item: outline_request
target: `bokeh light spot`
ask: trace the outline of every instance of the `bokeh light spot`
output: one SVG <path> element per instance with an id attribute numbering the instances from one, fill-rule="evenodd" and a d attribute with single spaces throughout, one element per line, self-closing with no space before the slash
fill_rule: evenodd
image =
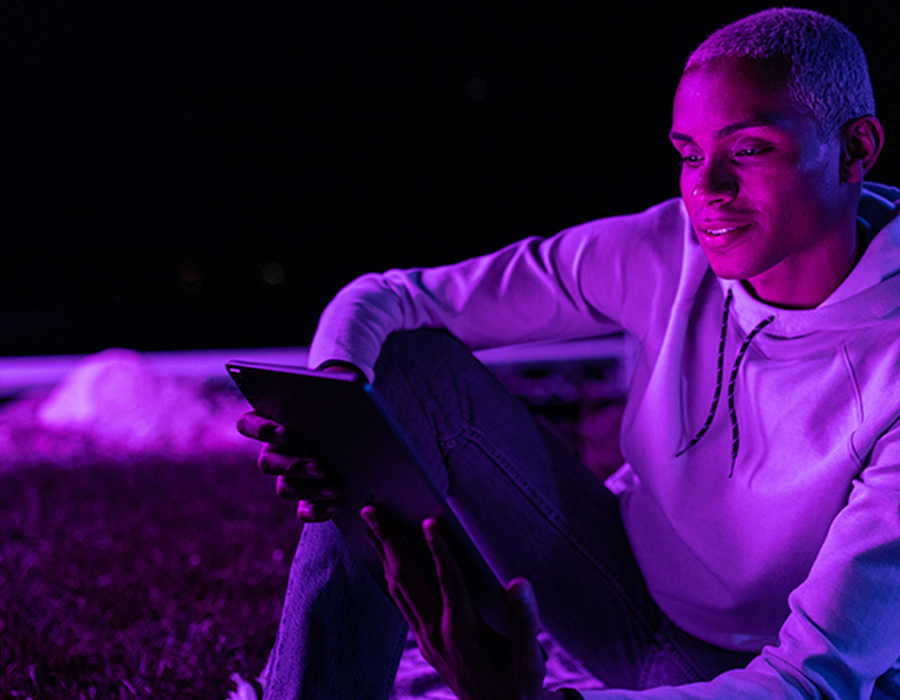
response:
<path id="1" fill-rule="evenodd" d="M 189 283 L 194 283 L 199 282 L 202 276 L 202 269 L 196 262 L 189 260 L 183 262 L 181 266 L 181 277 L 184 282 Z"/>
<path id="2" fill-rule="evenodd" d="M 271 262 L 263 266 L 262 273 L 262 278 L 267 284 L 275 286 L 283 283 L 285 279 L 286 273 L 284 266 L 279 263 Z"/>
<path id="3" fill-rule="evenodd" d="M 468 98 L 475 101 L 479 101 L 485 98 L 487 91 L 487 85 L 486 81 L 478 77 L 473 77 L 466 81 L 465 86 L 465 91 Z"/>
<path id="4" fill-rule="evenodd" d="M 198 291 L 202 283 L 203 271 L 199 264 L 192 260 L 186 260 L 181 263 L 180 274 L 180 278 L 182 289 L 189 292 L 194 292 Z"/>

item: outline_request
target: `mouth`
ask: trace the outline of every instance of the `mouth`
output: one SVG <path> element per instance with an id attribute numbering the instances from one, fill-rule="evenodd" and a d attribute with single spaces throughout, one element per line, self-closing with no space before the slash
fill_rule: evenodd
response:
<path id="1" fill-rule="evenodd" d="M 741 225 L 716 225 L 712 226 L 708 225 L 695 227 L 697 231 L 707 236 L 714 238 L 722 238 L 741 233 L 751 228 L 754 224 L 745 224 Z"/>

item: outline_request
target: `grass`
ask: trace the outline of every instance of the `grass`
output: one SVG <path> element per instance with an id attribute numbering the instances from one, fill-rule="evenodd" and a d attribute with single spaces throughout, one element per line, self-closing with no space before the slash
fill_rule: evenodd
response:
<path id="1" fill-rule="evenodd" d="M 132 698 L 224 700 L 234 688 L 233 672 L 249 680 L 258 676 L 274 641 L 290 564 L 300 529 L 291 505 L 275 497 L 271 480 L 257 472 L 251 452 L 225 447 L 188 458 L 122 456 L 84 436 L 39 428 L 36 419 L 37 397 L 4 405 L 0 419 L 0 699 L 5 700 L 128 700 Z M 622 460 L 614 446 L 621 411 L 612 405 L 585 406 L 556 415 L 551 407 L 540 410 L 582 453 L 601 478 Z M 232 433 L 236 407 L 225 394 L 209 415 L 210 430 Z"/>
<path id="2" fill-rule="evenodd" d="M 71 470 L 45 463 L 0 472 L 0 698 L 81 699 L 177 698 L 181 700 L 225 698 L 234 685 L 228 678 L 235 671 L 247 679 L 258 676 L 274 639 L 289 565 L 300 529 L 290 506 L 275 497 L 270 480 L 258 473 L 250 458 L 219 457 L 192 461 L 150 460 L 82 466 Z"/>

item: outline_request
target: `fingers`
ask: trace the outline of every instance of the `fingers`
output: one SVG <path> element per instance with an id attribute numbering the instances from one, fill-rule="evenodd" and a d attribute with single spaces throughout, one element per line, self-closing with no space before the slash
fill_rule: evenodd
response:
<path id="1" fill-rule="evenodd" d="M 458 697 L 513 697 L 531 700 L 550 696 L 542 691 L 545 670 L 542 652 L 537 642 L 538 614 L 534 593 L 525 579 L 513 580 L 506 591 L 513 637 L 511 641 L 492 630 L 479 619 L 473 608 L 461 569 L 453 555 L 444 524 L 434 519 L 427 519 L 421 524 L 426 543 L 431 553 L 440 594 L 436 594 L 413 559 L 406 541 L 390 522 L 389 516 L 368 505 L 360 513 L 370 528 L 375 549 L 384 567 L 389 592 L 411 627 L 424 658 L 435 667 L 443 679 Z"/>
<path id="2" fill-rule="evenodd" d="M 337 484 L 331 481 L 320 479 L 313 480 L 302 478 L 293 478 L 289 476 L 281 475 L 276 477 L 275 488 L 277 495 L 285 500 L 318 502 L 316 501 L 334 501 L 340 498 L 341 490 Z"/>
<path id="3" fill-rule="evenodd" d="M 539 631 L 539 612 L 533 590 L 529 582 L 522 578 L 512 579 L 507 586 L 507 599 L 510 610 L 510 622 L 514 633 L 518 636 L 524 638 L 536 638 Z"/>
<path id="4" fill-rule="evenodd" d="M 358 381 L 366 381 L 365 375 L 361 369 L 352 363 L 340 361 L 337 361 L 332 364 L 320 370 L 326 373 L 345 373 L 349 372 L 356 375 Z"/>
<path id="5" fill-rule="evenodd" d="M 527 580 L 520 578 L 511 581 L 507 587 L 507 602 L 513 659 L 514 676 L 521 685 L 523 697 L 537 697 L 542 687 L 545 674 L 545 662 L 541 647 L 537 641 L 539 629 L 539 613 L 533 589 Z"/>
<path id="6" fill-rule="evenodd" d="M 285 453 L 276 446 L 267 444 L 261 449 L 258 460 L 258 468 L 264 473 L 270 475 L 288 475 L 296 477 L 319 478 L 325 476 L 318 463 L 315 459 Z"/>
<path id="7" fill-rule="evenodd" d="M 330 501 L 310 501 L 300 500 L 297 505 L 296 514 L 298 519 L 305 523 L 318 523 L 330 520 L 338 513 L 342 506 L 340 500 Z"/>
<path id="8" fill-rule="evenodd" d="M 303 522 L 324 522 L 334 517 L 342 506 L 342 489 L 340 483 L 324 475 L 315 459 L 298 457 L 280 452 L 278 447 L 267 444 L 261 449 L 258 465 L 262 472 L 276 477 L 275 488 L 277 495 L 284 500 L 298 501 L 296 515 Z"/>
<path id="9" fill-rule="evenodd" d="M 324 522 L 334 517 L 342 506 L 340 484 L 327 478 L 316 459 L 298 456 L 294 452 L 296 447 L 289 444 L 290 438 L 282 425 L 251 411 L 240 417 L 236 426 L 243 435 L 264 442 L 258 458 L 258 467 L 262 473 L 276 477 L 276 493 L 281 499 L 298 501 L 296 515 L 303 522 Z"/>
<path id="10" fill-rule="evenodd" d="M 463 575 L 444 538 L 441 525 L 436 519 L 427 519 L 423 523 L 425 538 L 434 560 L 435 568 L 443 605 L 445 628 L 453 638 L 459 634 L 470 634 L 475 627 L 477 618 L 470 599 Z"/>
<path id="11" fill-rule="evenodd" d="M 279 476 L 276 480 L 276 493 L 284 500 L 297 501 L 296 516 L 303 522 L 324 522 L 333 518 L 343 506 L 342 491 L 330 482 L 318 481 L 312 482 L 305 480 L 292 481 L 289 477 Z"/>
<path id="12" fill-rule="evenodd" d="M 371 506 L 365 506 L 360 513 L 372 534 L 372 543 L 382 563 L 389 592 L 417 637 L 430 636 L 440 629 L 440 604 L 424 572 L 416 563 L 412 552 L 402 536 L 390 521 L 390 517 Z"/>
<path id="13" fill-rule="evenodd" d="M 284 427 L 279 424 L 256 413 L 251 411 L 246 413 L 240 417 L 237 423 L 237 428 L 239 432 L 247 437 L 269 443 L 275 445 L 282 445 L 287 444 L 289 438 Z"/>
<path id="14" fill-rule="evenodd" d="M 384 571 L 389 593 L 415 634 L 419 634 L 423 626 L 422 618 L 409 602 L 407 595 L 403 592 L 402 571 L 400 558 L 397 551 L 397 545 L 391 539 L 389 528 L 374 507 L 366 506 L 359 512 L 368 527 L 371 535 L 370 540 L 381 562 Z"/>

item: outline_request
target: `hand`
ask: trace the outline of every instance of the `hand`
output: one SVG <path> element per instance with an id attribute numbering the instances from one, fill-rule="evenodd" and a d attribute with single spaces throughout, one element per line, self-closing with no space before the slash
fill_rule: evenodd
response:
<path id="1" fill-rule="evenodd" d="M 390 594 L 409 624 L 423 656 L 437 671 L 444 681 L 461 700 L 535 700 L 560 696 L 542 689 L 545 670 L 543 653 L 537 641 L 538 611 L 532 588 L 525 579 L 515 579 L 506 587 L 511 639 L 492 631 L 474 610 L 461 572 L 450 551 L 440 525 L 436 520 L 428 519 L 423 524 L 425 539 L 432 556 L 439 591 L 429 584 L 429 573 L 416 566 L 406 543 L 393 526 L 389 518 L 372 506 L 366 506 L 360 513 L 372 532 L 372 542 L 384 568 Z"/>
<path id="2" fill-rule="evenodd" d="M 341 507 L 341 492 L 340 485 L 324 473 L 314 458 L 300 456 L 301 449 L 291 443 L 290 437 L 283 426 L 254 412 L 248 412 L 238 420 L 237 428 L 243 435 L 266 443 L 261 450 L 258 461 L 259 468 L 263 473 L 276 476 L 276 492 L 282 499 L 298 501 L 296 512 L 298 518 L 304 522 L 321 522 L 332 518 Z"/>

